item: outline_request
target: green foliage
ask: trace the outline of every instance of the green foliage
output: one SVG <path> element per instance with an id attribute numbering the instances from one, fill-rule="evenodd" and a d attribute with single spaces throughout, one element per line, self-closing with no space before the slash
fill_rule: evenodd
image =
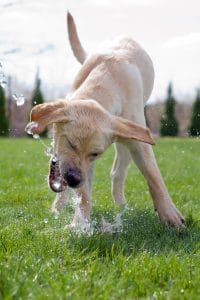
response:
<path id="1" fill-rule="evenodd" d="M 5 109 L 6 100 L 4 90 L 1 86 L 0 84 L 0 136 L 7 136 L 8 134 L 9 124 L 8 120 L 6 116 L 6 107 Z"/>
<path id="2" fill-rule="evenodd" d="M 193 105 L 193 109 L 192 113 L 191 122 L 189 129 L 189 135 L 192 136 L 199 136 L 200 134 L 200 89 L 198 89 L 196 99 Z"/>
<path id="3" fill-rule="evenodd" d="M 165 113 L 164 118 L 163 116 L 161 120 L 160 135 L 163 136 L 177 136 L 179 131 L 178 127 L 178 123 L 175 116 L 175 108 L 176 102 L 173 95 L 172 88 L 172 84 L 170 83 L 168 87 L 167 96 L 167 98 L 165 104 Z"/>
<path id="4" fill-rule="evenodd" d="M 185 215 L 187 222 L 187 229 L 179 232 L 175 229 L 161 224 L 154 212 L 146 184 L 142 176 L 135 166 L 131 165 L 126 183 L 126 194 L 129 206 L 122 218 L 123 231 L 112 234 L 101 233 L 87 234 L 78 234 L 63 227 L 72 220 L 72 207 L 68 204 L 57 220 L 52 216 L 49 209 L 55 195 L 48 189 L 45 177 L 48 171 L 48 158 L 43 153 L 44 149 L 40 142 L 31 139 L 0 139 L 0 168 L 3 172 L 1 180 L 0 221 L 0 299 L 78 299 L 86 300 L 129 299 L 200 299 L 200 249 L 199 245 L 200 237 L 200 204 L 199 200 L 200 190 L 198 183 L 200 179 L 199 144 L 198 139 L 164 139 L 158 140 L 155 149 L 158 162 L 170 192 L 177 206 Z M 112 146 L 96 164 L 92 206 L 92 221 L 96 221 L 98 226 L 102 217 L 108 220 L 113 220 L 116 215 L 116 210 L 112 201 L 110 190 L 109 175 L 113 157 L 113 151 Z"/>
<path id="5" fill-rule="evenodd" d="M 41 82 L 40 78 L 36 77 L 35 90 L 34 88 L 32 99 L 32 106 L 39 105 L 37 104 L 42 104 L 44 103 L 44 99 L 41 91 Z"/>
<path id="6" fill-rule="evenodd" d="M 41 81 L 39 77 L 38 71 L 37 71 L 35 83 L 35 87 L 33 92 L 32 101 L 32 106 L 34 106 L 39 104 L 43 104 L 44 102 L 43 93 L 42 95 L 41 86 Z M 44 131 L 41 135 L 41 136 L 45 137 L 47 135 L 47 131 Z"/>

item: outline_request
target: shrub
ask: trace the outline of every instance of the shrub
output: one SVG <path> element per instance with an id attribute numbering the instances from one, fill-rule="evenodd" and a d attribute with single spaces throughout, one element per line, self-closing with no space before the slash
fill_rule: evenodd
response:
<path id="1" fill-rule="evenodd" d="M 0 84 L 0 136 L 6 136 L 8 135 L 9 123 L 8 119 L 6 115 L 6 107 L 5 109 L 6 100 L 4 90 L 1 86 Z"/>
<path id="2" fill-rule="evenodd" d="M 200 89 L 198 89 L 196 99 L 193 105 L 192 115 L 189 130 L 189 135 L 192 136 L 199 136 L 200 134 Z"/>
<path id="3" fill-rule="evenodd" d="M 174 97 L 173 94 L 172 88 L 172 84 L 170 83 L 167 90 L 167 98 L 165 102 L 165 113 L 161 120 L 160 135 L 163 136 L 177 136 L 179 131 L 178 124 L 178 123 L 175 116 L 175 108 L 176 102 Z"/>

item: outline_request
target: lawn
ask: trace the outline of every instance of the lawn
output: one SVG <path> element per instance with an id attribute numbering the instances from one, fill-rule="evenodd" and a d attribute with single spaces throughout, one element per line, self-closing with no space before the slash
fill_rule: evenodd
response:
<path id="1" fill-rule="evenodd" d="M 72 209 L 71 205 L 64 210 L 57 220 L 51 215 L 50 210 L 54 195 L 48 188 L 46 181 L 48 170 L 48 158 L 44 153 L 44 148 L 40 141 L 30 139 L 0 139 L 0 299 L 135 299 L 200 299 L 200 157 L 200 141 L 196 139 L 166 139 L 158 140 L 154 148 L 159 165 L 171 195 L 177 206 L 186 217 L 187 228 L 180 232 L 171 227 L 162 225 L 155 214 L 145 181 L 135 166 L 131 165 L 126 183 L 126 194 L 129 204 L 129 208 L 122 217 L 123 230 L 112 234 L 97 232 L 93 234 L 79 234 L 68 231 L 63 227 L 69 223 L 72 216 Z M 110 183 L 109 174 L 112 162 L 113 151 L 111 147 L 107 152 L 96 164 L 92 208 L 92 219 L 99 223 L 102 217 L 110 221 L 114 220 L 118 210 L 114 206 L 110 192 Z"/>

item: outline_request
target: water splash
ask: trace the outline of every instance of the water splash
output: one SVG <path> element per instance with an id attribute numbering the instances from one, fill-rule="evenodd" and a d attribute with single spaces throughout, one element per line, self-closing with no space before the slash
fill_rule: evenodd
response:
<path id="1" fill-rule="evenodd" d="M 38 138 L 37 138 L 43 146 L 44 148 L 44 152 L 46 156 L 50 157 L 53 161 L 54 162 L 58 161 L 58 158 L 54 152 L 53 146 L 52 145 L 50 146 L 46 145 L 44 141 L 41 139 L 39 135 L 38 134 Z"/>
<path id="2" fill-rule="evenodd" d="M 76 233 L 79 234 L 87 234 L 91 235 L 95 233 L 106 233 L 111 234 L 121 232 L 123 231 L 123 227 L 122 218 L 124 214 L 127 210 L 129 208 L 125 207 L 123 211 L 119 213 L 117 213 L 113 222 L 111 222 L 107 221 L 103 216 L 99 224 L 96 220 L 91 220 L 90 222 L 84 218 L 80 205 L 81 201 L 81 197 L 77 195 L 75 191 L 71 189 L 71 197 L 74 210 L 74 217 L 73 222 L 69 225 L 66 226 L 66 229 L 71 230 Z"/>
<path id="3" fill-rule="evenodd" d="M 39 134 L 33 134 L 33 138 L 36 139 L 40 139 L 40 138 Z"/>
<path id="4" fill-rule="evenodd" d="M 18 94 L 20 95 L 14 94 L 12 96 L 14 100 L 15 101 L 17 106 L 21 106 L 24 105 L 24 104 L 26 100 L 23 94 Z"/>
<path id="5" fill-rule="evenodd" d="M 35 134 L 33 133 L 33 129 L 38 127 L 38 123 L 33 121 L 34 122 L 29 122 L 26 127 L 25 130 L 27 133 L 33 136 L 33 138 L 39 140 L 42 145 L 44 148 L 44 152 L 46 155 L 51 157 L 51 164 L 54 163 L 54 166 L 58 160 L 57 156 L 54 153 L 53 146 L 51 145 L 50 147 L 46 145 L 44 141 L 41 139 L 39 134 Z M 49 180 L 49 185 L 54 192 L 59 192 L 62 190 L 63 186 L 63 180 L 60 176 L 55 179 L 54 177 L 52 181 L 52 176 L 50 171 Z M 55 170 L 55 165 L 54 168 Z"/>
<path id="6" fill-rule="evenodd" d="M 112 223 L 109 222 L 105 220 L 105 219 L 103 216 L 101 223 L 100 231 L 103 233 L 108 233 L 113 234 L 111 233 L 121 232 L 123 228 L 122 226 L 122 222 L 121 217 L 122 217 L 122 213 L 118 213 L 115 218 L 114 222 Z"/>
<path id="7" fill-rule="evenodd" d="M 47 145 L 44 151 L 47 156 L 52 157 L 53 161 L 55 162 L 59 159 L 54 155 L 53 146 L 48 147 Z"/>
<path id="8" fill-rule="evenodd" d="M 52 144 L 49 146 L 48 146 L 41 140 L 42 143 L 44 147 L 45 147 L 44 152 L 46 155 L 46 156 L 50 157 L 52 162 L 54 163 L 58 162 L 58 158 L 56 154 L 54 153 L 54 149 Z"/>
<path id="9" fill-rule="evenodd" d="M 26 127 L 25 130 L 27 133 L 27 134 L 32 135 L 34 139 L 36 139 L 40 140 L 43 145 L 43 146 L 47 147 L 45 143 L 41 140 L 39 134 L 35 134 L 33 133 L 33 129 L 38 127 L 38 123 L 34 121 L 30 122 L 29 122 Z"/>
<path id="10" fill-rule="evenodd" d="M 72 197 L 73 205 L 75 213 L 74 214 L 74 218 L 73 222 L 69 225 L 68 224 L 67 228 L 72 229 L 77 233 L 82 233 L 93 234 L 93 229 L 89 221 L 86 219 L 85 218 L 83 214 L 80 206 L 81 202 L 81 198 L 73 189 L 72 192 Z"/>
<path id="11" fill-rule="evenodd" d="M 29 135 L 33 135 L 32 129 L 33 131 L 33 129 L 38 127 L 38 123 L 33 121 L 34 122 L 29 122 L 26 127 L 25 130 Z"/>
<path id="12" fill-rule="evenodd" d="M 39 134 L 35 134 L 33 133 L 33 129 L 38 127 L 38 123 L 34 121 L 33 122 L 29 122 L 26 127 L 25 130 L 29 135 L 32 135 L 34 139 L 36 139 L 40 140 L 42 144 L 46 147 L 47 147 L 45 143 L 44 144 L 40 138 Z"/>
<path id="13" fill-rule="evenodd" d="M 58 159 L 56 155 L 55 156 L 53 147 L 52 143 L 51 146 L 47 146 L 42 139 L 41 139 L 39 134 L 35 134 L 32 132 L 34 128 L 37 128 L 38 127 L 38 123 L 33 121 L 34 122 L 29 122 L 26 127 L 25 130 L 27 133 L 28 134 L 33 136 L 33 138 L 39 140 L 40 142 L 44 147 L 44 152 L 47 156 L 51 157 L 51 158 L 54 162 L 58 161 Z"/>

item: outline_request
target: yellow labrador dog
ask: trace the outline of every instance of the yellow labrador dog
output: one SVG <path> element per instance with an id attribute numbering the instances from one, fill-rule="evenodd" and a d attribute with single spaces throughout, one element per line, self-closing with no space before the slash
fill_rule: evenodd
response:
<path id="1" fill-rule="evenodd" d="M 154 71 L 151 59 L 142 47 L 130 38 L 118 38 L 104 51 L 90 55 L 84 50 L 78 36 L 73 18 L 69 12 L 67 18 L 69 39 L 73 53 L 82 66 L 74 81 L 70 99 L 51 102 L 35 106 L 31 112 L 32 132 L 39 135 L 49 124 L 53 124 L 54 151 L 55 155 L 50 164 L 49 186 L 58 194 L 53 205 L 54 212 L 58 210 L 66 203 L 66 192 L 68 186 L 75 189 L 80 198 L 80 210 L 86 223 L 90 220 L 90 196 L 93 162 L 114 142 L 116 153 L 111 173 L 112 183 L 112 193 L 115 203 L 125 206 L 126 202 L 124 191 L 124 182 L 128 166 L 133 159 L 147 181 L 156 211 L 163 222 L 173 224 L 179 227 L 184 223 L 184 219 L 171 200 L 160 173 L 151 146 L 154 142 L 146 126 L 144 114 L 144 106 L 152 91 L 154 79 Z M 76 227 L 77 219 L 76 213 L 72 224 Z"/>

